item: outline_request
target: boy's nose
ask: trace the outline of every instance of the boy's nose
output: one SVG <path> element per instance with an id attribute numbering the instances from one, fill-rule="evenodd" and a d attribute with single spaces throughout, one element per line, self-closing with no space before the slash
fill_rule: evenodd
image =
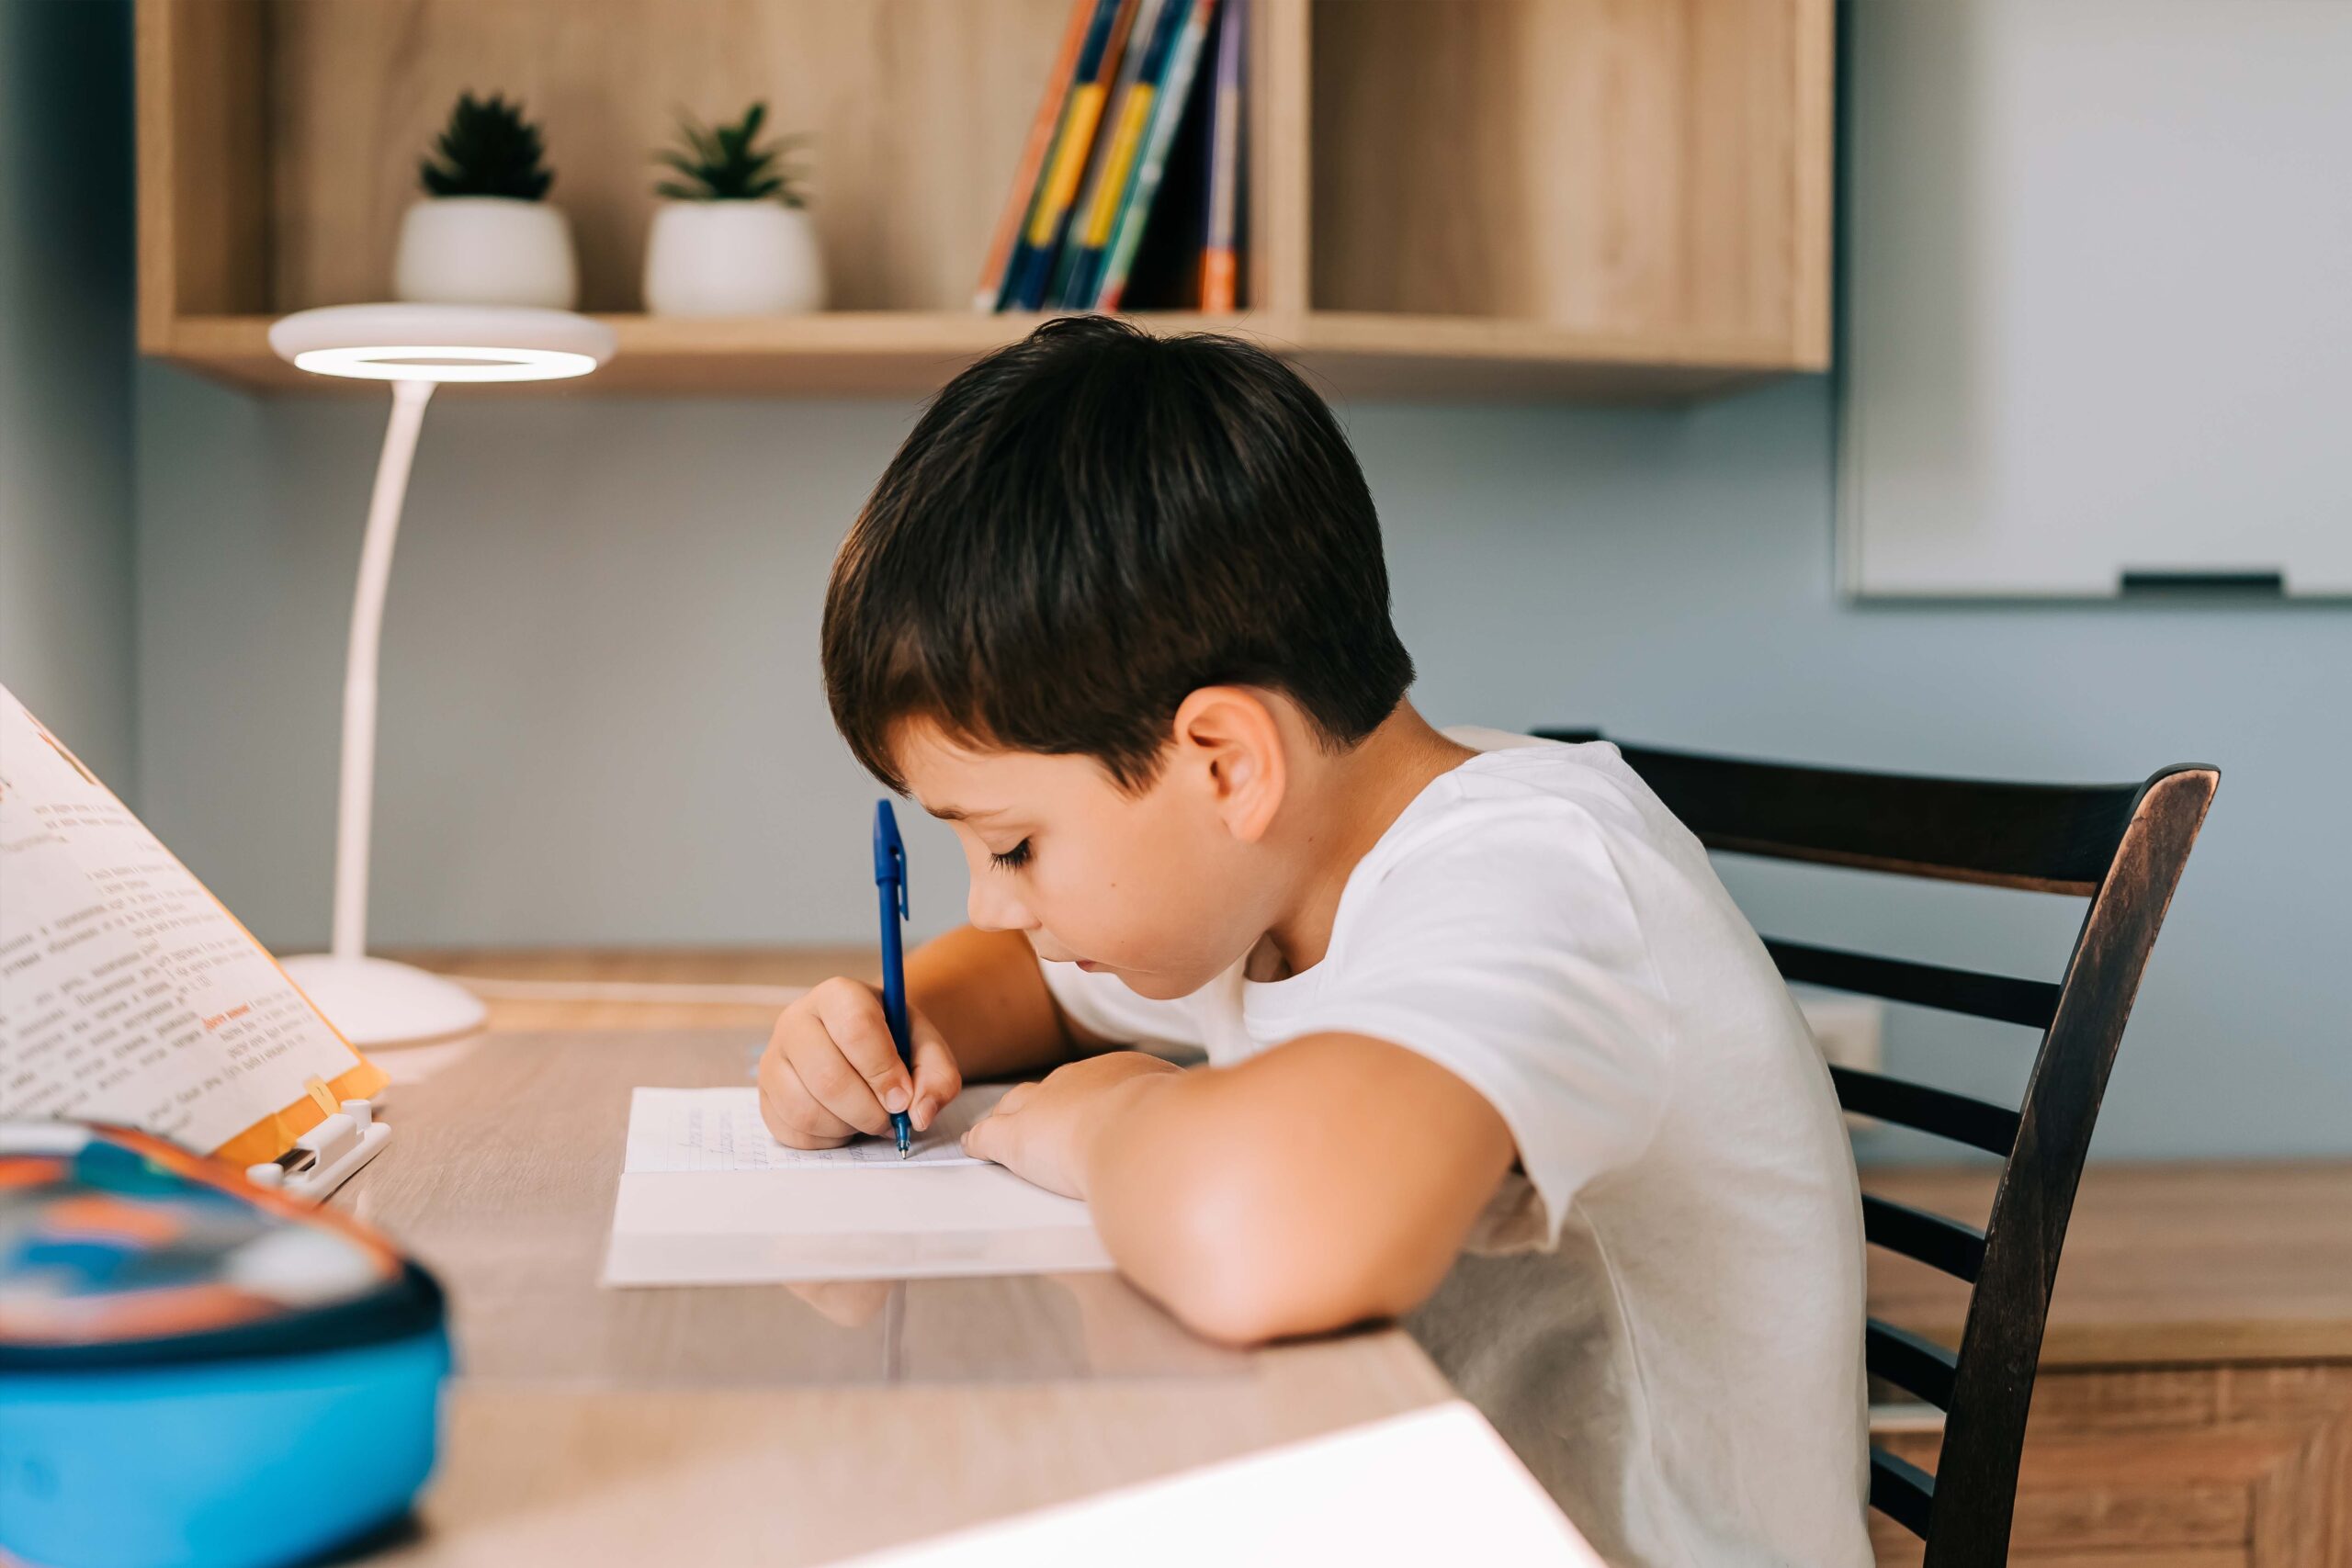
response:
<path id="1" fill-rule="evenodd" d="M 1006 897 L 1002 892 L 987 888 L 982 878 L 976 877 L 971 885 L 967 899 L 967 919 L 974 927 L 985 931 L 1028 931 L 1036 929 L 1037 921 L 1019 900 Z"/>

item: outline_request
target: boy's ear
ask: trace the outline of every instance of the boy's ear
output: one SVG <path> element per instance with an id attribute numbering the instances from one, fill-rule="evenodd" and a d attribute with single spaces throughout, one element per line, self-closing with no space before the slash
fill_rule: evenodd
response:
<path id="1" fill-rule="evenodd" d="M 1263 695 L 1244 686 L 1216 686 L 1195 690 L 1181 705 L 1174 722 L 1175 766 L 1192 786 L 1201 789 L 1235 839 L 1250 843 L 1262 839 L 1284 798 L 1288 782 L 1288 754 L 1283 727 Z"/>

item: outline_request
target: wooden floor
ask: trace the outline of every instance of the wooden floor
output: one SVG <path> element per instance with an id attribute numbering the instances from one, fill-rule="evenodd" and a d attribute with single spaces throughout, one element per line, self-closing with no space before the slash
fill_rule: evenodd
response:
<path id="1" fill-rule="evenodd" d="M 2288 1164 L 2094 1165 L 2086 1174 L 2057 1284 L 2020 1493 L 2012 1562 L 2054 1568 L 2344 1568 L 2352 1563 L 2352 1162 Z M 455 976 L 560 985 L 801 987 L 837 972 L 874 978 L 871 950 L 628 951 L 520 950 L 401 954 Z M 784 1003 L 779 994 L 710 993 L 708 999 L 626 999 L 608 989 L 580 995 L 512 994 L 490 987 L 492 1029 L 766 1028 Z M 1873 1254 L 1870 1284 L 1872 1313 L 1950 1343 L 1956 1341 L 1966 1301 L 1957 1284 L 1894 1255 Z M 1990 1209 L 1991 1179 L 1982 1168 L 1866 1170 L 1865 1188 L 1976 1222 Z M 1932 1467 L 1939 1432 L 1933 1420 L 1894 1418 L 1878 1434 L 1891 1448 Z M 1882 1524 L 1881 1562 L 1917 1562 L 1917 1542 Z"/>

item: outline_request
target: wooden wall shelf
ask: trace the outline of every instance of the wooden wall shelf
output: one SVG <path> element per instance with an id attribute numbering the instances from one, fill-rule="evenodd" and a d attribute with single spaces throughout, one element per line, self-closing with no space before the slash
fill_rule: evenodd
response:
<path id="1" fill-rule="evenodd" d="M 619 355 L 573 393 L 858 396 L 923 393 L 1041 318 L 972 312 L 967 299 L 1068 11 L 1064 0 L 138 0 L 141 350 L 250 389 L 325 389 L 269 354 L 267 321 L 292 309 L 386 298 L 393 242 L 420 154 L 460 88 L 518 95 L 547 128 L 557 187 L 579 243 L 584 307 L 616 327 Z M 1831 0 L 1253 0 L 1246 310 L 1232 316 L 1137 312 L 1152 331 L 1234 331 L 1284 355 L 1336 396 L 1678 400 L 1828 365 Z M 648 150 L 667 140 L 675 108 L 721 115 L 763 96 L 782 126 L 815 132 L 816 217 L 838 309 L 798 318 L 707 321 L 635 314 L 639 259 L 652 203 Z"/>

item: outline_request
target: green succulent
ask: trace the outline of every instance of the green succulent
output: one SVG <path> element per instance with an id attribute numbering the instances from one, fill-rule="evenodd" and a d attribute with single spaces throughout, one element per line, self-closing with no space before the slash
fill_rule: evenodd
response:
<path id="1" fill-rule="evenodd" d="M 554 174 L 543 164 L 543 143 L 539 129 L 524 118 L 521 104 L 509 105 L 499 94 L 479 101 L 469 91 L 460 96 L 431 155 L 421 162 L 420 174 L 424 188 L 435 197 L 484 196 L 536 200 L 543 198 L 551 185 Z"/>
<path id="2" fill-rule="evenodd" d="M 765 102 L 753 103 L 737 124 L 708 127 L 680 113 L 680 146 L 657 152 L 654 158 L 684 178 L 661 180 L 655 187 L 659 194 L 673 199 L 694 201 L 775 199 L 794 209 L 805 206 L 801 171 L 785 166 L 779 160 L 786 151 L 808 140 L 805 135 L 781 135 L 763 148 L 756 140 L 766 115 Z"/>

